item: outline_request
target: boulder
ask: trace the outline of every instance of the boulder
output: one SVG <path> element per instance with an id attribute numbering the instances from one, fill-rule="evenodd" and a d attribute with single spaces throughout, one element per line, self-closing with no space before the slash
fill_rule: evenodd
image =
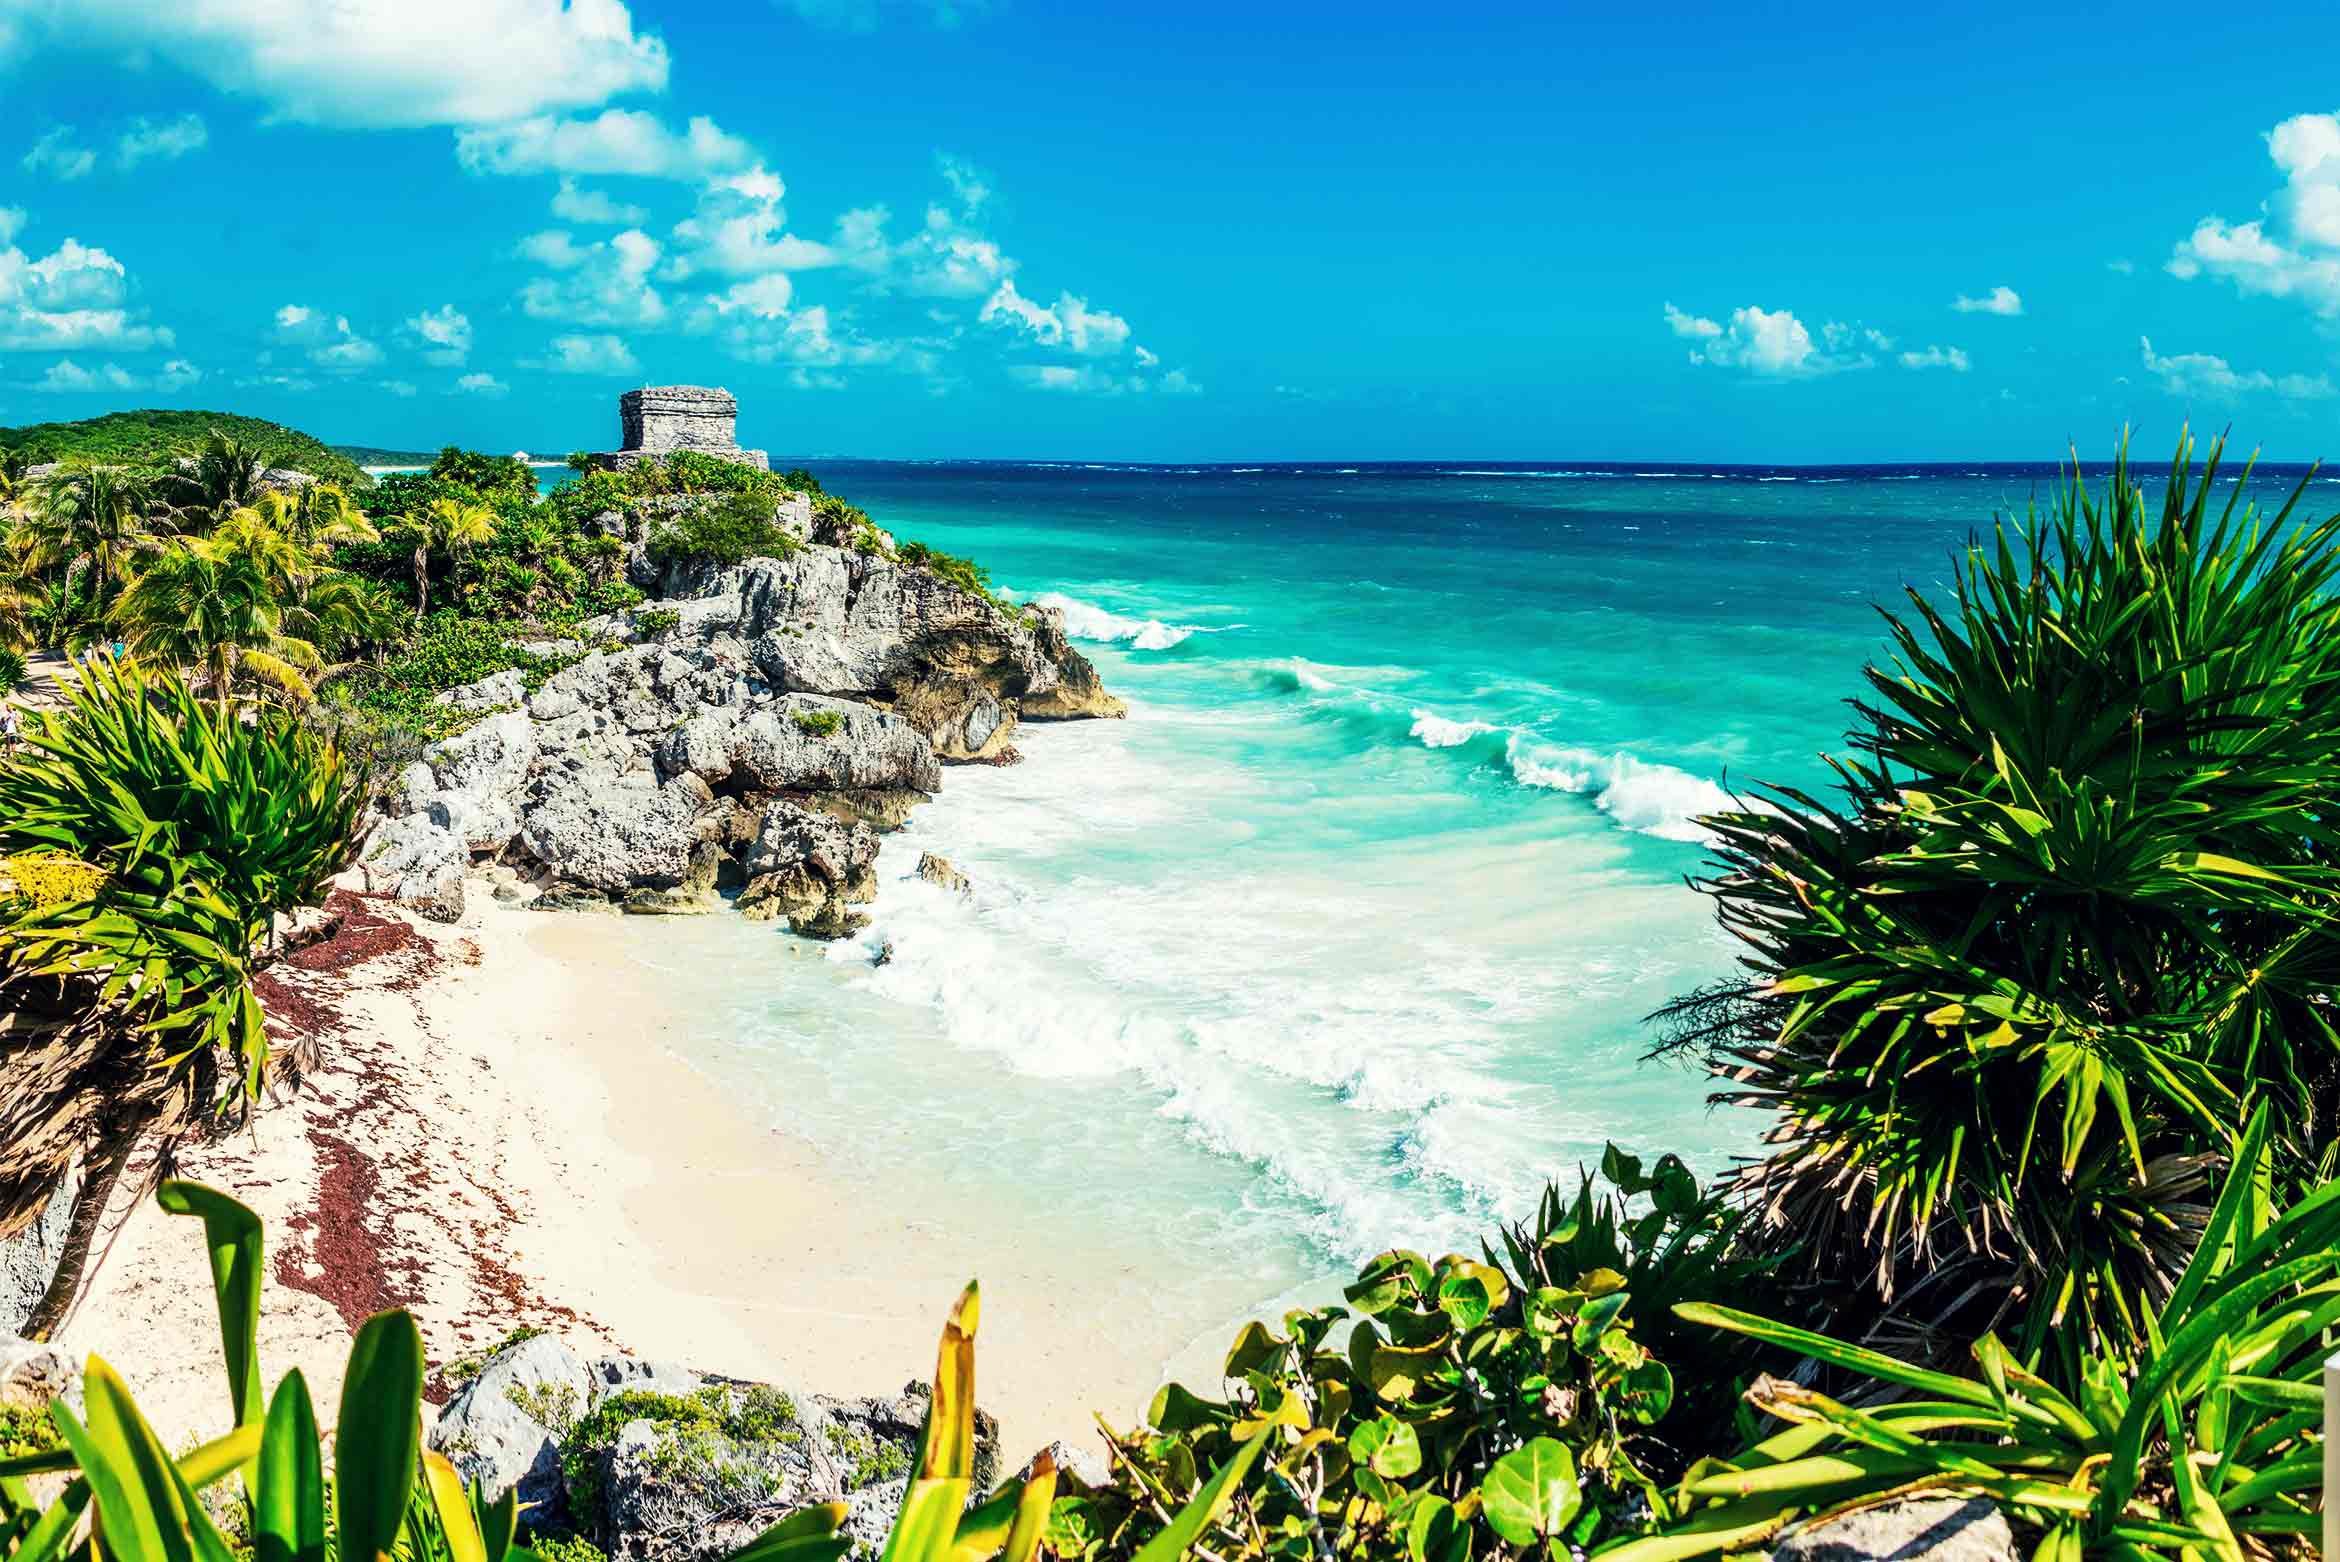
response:
<path id="1" fill-rule="evenodd" d="M 390 894 L 398 903 L 431 920 L 450 924 L 460 920 L 464 907 L 464 876 L 469 860 L 468 846 L 426 812 L 381 821 L 367 836 L 359 852 L 359 866 L 364 870 L 369 891 Z"/>
<path id="2" fill-rule="evenodd" d="M 598 1358 L 588 1366 L 598 1393 L 640 1391 L 679 1396 L 697 1393 L 706 1381 L 698 1374 L 676 1363 L 644 1360 L 632 1357 L 615 1355 Z"/>
<path id="3" fill-rule="evenodd" d="M 867 828 L 781 799 L 767 806 L 755 839 L 742 855 L 749 883 L 740 900 L 740 909 L 751 916 L 787 916 L 797 931 L 819 937 L 843 937 L 866 922 L 843 909 L 846 904 L 874 900 L 877 836 Z"/>
<path id="4" fill-rule="evenodd" d="M 520 708 L 528 697 L 522 672 L 515 668 L 510 668 L 483 679 L 443 692 L 435 697 L 435 703 L 471 713 Z"/>
<path id="5" fill-rule="evenodd" d="M 729 738 L 732 767 L 749 783 L 766 790 L 847 790 L 906 789 L 932 794 L 941 784 L 940 769 L 932 745 L 918 729 L 898 716 L 854 702 L 799 695 L 739 719 Z"/>
<path id="6" fill-rule="evenodd" d="M 558 882 L 615 896 L 636 888 L 664 889 L 682 884 L 688 871 L 694 839 L 692 829 L 706 792 L 683 785 L 612 785 L 609 778 L 590 775 L 565 780 L 528 805 L 519 834 L 520 845 Z"/>
<path id="7" fill-rule="evenodd" d="M 931 853 L 922 853 L 915 870 L 916 877 L 941 889 L 964 896 L 972 891 L 968 880 L 947 858 Z"/>
<path id="8" fill-rule="evenodd" d="M 516 1486 L 522 1505 L 545 1504 L 530 1515 L 538 1523 L 559 1512 L 564 1495 L 558 1443 L 594 1405 L 598 1385 L 593 1372 L 575 1352 L 553 1335 L 541 1335 L 497 1351 L 451 1399 L 428 1431 L 427 1445 L 449 1457 L 466 1479 L 480 1482 L 491 1501 Z"/>
<path id="9" fill-rule="evenodd" d="M 60 1400 L 77 1412 L 81 1409 L 81 1365 L 67 1350 L 52 1344 L 25 1340 L 11 1333 L 0 1333 L 0 1407 L 39 1411 Z"/>
<path id="10" fill-rule="evenodd" d="M 471 852 L 501 852 L 521 829 L 521 801 L 538 754 L 535 723 L 517 710 L 488 719 L 425 750 L 438 790 L 425 809 L 432 822 L 464 842 Z"/>
<path id="11" fill-rule="evenodd" d="M 1778 1539 L 1772 1553 L 1774 1562 L 2018 1562 L 2021 1557 L 2005 1515 L 1991 1502 L 1981 1497 L 1929 1496 L 1901 1499 L 1795 1527 Z"/>

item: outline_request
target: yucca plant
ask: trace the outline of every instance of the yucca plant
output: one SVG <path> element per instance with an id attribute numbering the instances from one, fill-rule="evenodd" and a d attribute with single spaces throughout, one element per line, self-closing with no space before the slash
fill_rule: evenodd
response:
<path id="1" fill-rule="evenodd" d="M 2270 517 L 2253 510 L 2247 473 L 2221 496 L 2219 446 L 2198 471 L 2183 440 L 2156 508 L 2120 459 L 2101 492 L 2071 469 L 2047 513 L 2001 523 L 1959 560 L 1946 605 L 1913 590 L 1903 613 L 1885 615 L 1896 658 L 1872 669 L 1832 796 L 1776 788 L 1711 821 L 1719 867 L 1705 882 L 1753 980 L 1694 995 L 1668 1011 L 1679 1040 L 1729 1082 L 1716 1097 L 1773 1113 L 1766 1155 L 1730 1179 L 1754 1219 L 1746 1237 L 1811 1285 L 1814 1311 L 1875 1342 L 1940 1353 L 1995 1327 L 2025 1356 L 2054 1341 L 2042 1370 L 2069 1392 L 2083 1351 L 2136 1340 L 2194 1252 L 2229 1129 L 2262 1102 L 2275 1104 L 2277 1184 L 2298 1188 L 2333 1145 L 2340 1053 L 2331 1008 L 2340 960 L 2340 520 L 2293 522 L 2304 485 Z"/>
<path id="2" fill-rule="evenodd" d="M 2325 1183 L 2277 1215 L 2267 1203 L 2270 1109 L 2262 1104 L 2242 1137 L 2195 1254 L 2160 1307 L 2145 1313 L 2133 1349 L 2084 1354 L 2072 1393 L 2049 1382 L 1990 1334 L 1972 1347 L 1979 1376 L 1959 1377 L 1713 1303 L 1682 1304 L 1683 1319 L 1748 1336 L 1836 1369 L 1864 1386 L 1909 1397 L 1860 1409 L 1800 1385 L 1765 1378 L 1748 1398 L 1790 1426 L 1733 1458 L 1703 1460 L 1683 1479 L 1676 1500 L 1684 1519 L 1665 1533 L 1605 1549 L 1601 1562 L 1683 1562 L 1707 1554 L 1754 1550 L 1798 1515 L 1839 1513 L 1916 1493 L 1988 1497 L 2039 1537 L 2034 1556 L 2048 1562 L 2094 1557 L 2234 1562 L 2273 1555 L 2312 1555 L 2322 1499 L 2322 1367 L 2340 1319 L 2340 1182 Z"/>
<path id="3" fill-rule="evenodd" d="M 85 1166 L 56 1277 L 25 1331 L 42 1337 L 57 1324 L 80 1276 L 97 1218 L 130 1151 L 150 1130 L 195 1124 L 216 1105 L 258 1093 L 270 1054 L 253 974 L 274 914 L 314 902 L 350 854 L 357 793 L 334 748 L 282 711 L 219 712 L 176 678 L 101 658 L 67 686 L 67 706 L 32 718 L 23 752 L 0 764 L 0 855 L 63 859 L 86 870 L 83 895 L 0 899 L 0 1238 L 35 1217 L 77 1156 Z"/>

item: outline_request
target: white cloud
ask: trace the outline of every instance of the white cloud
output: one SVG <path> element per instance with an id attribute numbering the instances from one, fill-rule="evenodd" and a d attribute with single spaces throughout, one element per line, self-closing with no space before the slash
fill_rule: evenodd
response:
<path id="1" fill-rule="evenodd" d="M 573 179 L 564 178 L 550 205 L 554 215 L 566 221 L 595 225 L 638 225 L 646 219 L 647 213 L 639 206 L 617 202 L 603 191 L 581 189 Z"/>
<path id="2" fill-rule="evenodd" d="M 25 47 L 110 47 L 133 59 L 161 57 L 226 92 L 251 96 L 277 118 L 331 126 L 387 128 L 491 125 L 549 112 L 593 107 L 624 93 L 664 90 L 670 62 L 662 39 L 636 30 L 623 0 L 238 0 L 186 0 L 160 7 L 151 0 L 0 0 L 0 35 L 14 29 Z"/>
<path id="3" fill-rule="evenodd" d="M 2135 268 L 2134 262 L 2126 258 L 2114 258 L 2106 262 L 2107 269 L 2117 274 L 2126 276 L 2134 274 Z"/>
<path id="4" fill-rule="evenodd" d="M 1116 395 L 1155 392 L 1166 394 L 1198 394 L 1201 389 L 1180 370 L 1156 377 L 1139 374 L 1122 375 L 1097 365 L 1058 365 L 1018 365 L 1009 367 L 1010 376 L 1033 389 L 1085 394 Z"/>
<path id="5" fill-rule="evenodd" d="M 203 148 L 208 143 L 208 130 L 202 118 L 195 113 L 186 113 L 171 120 L 158 122 L 142 116 L 131 121 L 115 142 L 115 162 L 126 172 L 149 160 L 171 161 Z"/>
<path id="6" fill-rule="evenodd" d="M 1848 357 L 1835 350 L 1823 351 L 1801 320 L 1788 310 L 1768 311 L 1752 305 L 1734 310 L 1727 323 L 1692 315 L 1667 302 L 1663 317 L 1674 335 L 1695 343 L 1688 355 L 1693 363 L 1740 368 L 1764 378 L 1791 378 L 1869 366 L 1871 360 L 1865 356 Z M 1822 327 L 1836 348 L 1848 344 L 1851 328 L 1834 324 Z"/>
<path id="7" fill-rule="evenodd" d="M 548 357 L 540 366 L 555 372 L 605 375 L 632 372 L 640 366 L 626 343 L 614 334 L 587 335 L 566 335 L 554 338 L 548 345 Z"/>
<path id="8" fill-rule="evenodd" d="M 391 379 L 380 382 L 380 388 L 390 395 L 403 399 L 409 399 L 418 395 L 418 387 L 410 381 L 399 379 Z"/>
<path id="9" fill-rule="evenodd" d="M 2233 224 L 2215 215 L 2202 218 L 2189 236 L 2176 245 L 2165 269 L 2183 280 L 2208 275 L 2227 279 L 2243 293 L 2298 299 L 2320 317 L 2340 316 L 2340 119 L 2330 114 L 2301 114 L 2280 123 L 2266 136 L 2271 156 L 2286 182 L 2266 204 L 2279 230 L 2272 236 L 2262 218 Z"/>
<path id="10" fill-rule="evenodd" d="M 73 127 L 60 125 L 43 133 L 21 160 L 21 166 L 29 172 L 48 175 L 62 181 L 74 181 L 89 175 L 96 165 L 97 153 L 76 143 Z"/>
<path id="11" fill-rule="evenodd" d="M 1899 362 L 1904 368 L 1915 369 L 1945 368 L 1958 373 L 1968 372 L 1971 366 L 1968 356 L 1961 348 L 1934 345 L 1921 350 L 1901 352 Z"/>
<path id="12" fill-rule="evenodd" d="M 491 397 L 500 397 L 508 392 L 509 386 L 487 372 L 475 372 L 461 376 L 456 382 L 455 387 L 458 392 Z"/>
<path id="13" fill-rule="evenodd" d="M 2211 354 L 2194 353 L 2163 356 L 2155 353 L 2148 338 L 2140 338 L 2144 368 L 2160 377 L 2166 389 L 2175 394 L 2226 398 L 2253 393 L 2271 393 L 2287 399 L 2326 399 L 2336 394 L 2334 385 L 2327 375 L 2286 374 L 2278 377 L 2259 370 L 2237 371 L 2223 358 Z"/>
<path id="14" fill-rule="evenodd" d="M 754 276 L 769 272 L 812 269 L 836 264 L 840 256 L 831 246 L 785 233 L 784 185 L 779 176 L 760 163 L 748 169 L 712 180 L 700 196 L 695 214 L 674 227 L 674 236 L 683 250 L 669 266 L 667 276 L 679 278 L 703 269 L 734 276 Z"/>
<path id="15" fill-rule="evenodd" d="M 656 325 L 666 318 L 667 306 L 649 278 L 663 251 L 658 242 L 639 229 L 627 229 L 608 239 L 579 246 L 565 234 L 539 234 L 524 245 L 524 251 L 562 274 L 530 280 L 520 292 L 522 308 L 530 317 L 590 325 L 632 327 Z"/>
<path id="16" fill-rule="evenodd" d="M 343 374 L 379 363 L 384 355 L 379 345 L 355 331 L 346 315 L 327 316 L 309 306 L 289 303 L 275 312 L 273 339 L 280 344 L 299 349 L 313 365 Z"/>
<path id="17" fill-rule="evenodd" d="M 30 388 L 47 393 L 119 392 L 181 389 L 202 379 L 201 371 L 185 359 L 170 359 L 152 374 L 135 372 L 109 361 L 90 369 L 65 358 L 53 364 Z"/>
<path id="18" fill-rule="evenodd" d="M 679 134 L 651 113 L 611 108 L 592 118 L 559 118 L 543 115 L 459 134 L 456 154 L 465 168 L 475 173 L 512 174 L 625 175 L 697 180 L 752 166 L 755 154 L 746 142 L 724 131 L 706 116 L 693 117 Z"/>
<path id="19" fill-rule="evenodd" d="M 405 321 L 404 328 L 411 340 L 420 345 L 426 362 L 443 367 L 461 366 L 466 360 L 472 347 L 473 334 L 470 320 L 450 303 L 435 310 L 427 310 Z"/>
<path id="20" fill-rule="evenodd" d="M 1994 287 L 1981 296 L 1959 295 L 1953 300 L 1952 309 L 1962 313 L 1978 313 L 2009 317 L 2020 316 L 2023 312 L 2023 305 L 2020 295 L 2012 288 L 2003 284 Z"/>
<path id="21" fill-rule="evenodd" d="M 106 251 L 69 237 L 49 255 L 34 261 L 12 242 L 24 214 L 12 208 L 0 209 L 0 262 L 0 349 L 60 351 L 100 346 L 128 352 L 173 344 L 171 331 L 151 325 L 127 305 L 128 281 L 125 266 Z"/>
<path id="22" fill-rule="evenodd" d="M 1119 352 L 1129 342 L 1130 330 L 1127 320 L 1105 311 L 1091 309 L 1084 300 L 1068 292 L 1060 293 L 1054 305 L 1044 308 L 1021 296 L 1012 279 L 1003 281 L 982 308 L 978 319 L 987 324 L 1002 324 L 1029 332 L 1042 346 L 1062 346 L 1083 355 L 1105 355 Z"/>

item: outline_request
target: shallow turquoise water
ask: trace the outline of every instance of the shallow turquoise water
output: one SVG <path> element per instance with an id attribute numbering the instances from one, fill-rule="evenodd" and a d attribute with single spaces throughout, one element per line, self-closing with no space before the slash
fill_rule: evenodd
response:
<path id="1" fill-rule="evenodd" d="M 1940 586 L 1953 548 L 2053 474 L 2021 469 L 1636 475 L 1519 468 L 1205 469 L 829 463 L 821 475 L 898 534 L 981 559 L 1004 591 L 1059 605 L 1132 719 L 1023 728 L 1019 767 L 951 771 L 942 796 L 885 846 L 872 928 L 822 952 L 726 919 L 674 934 L 659 946 L 719 1016 L 701 1064 L 781 1122 L 863 1169 L 872 1197 L 936 1199 L 937 1220 L 975 1219 L 1009 1240 L 1128 1257 L 1131 1294 L 1201 1327 L 1333 1274 L 1385 1246 L 1466 1244 L 1615 1139 L 1638 1151 L 1679 1150 L 1708 1173 L 1754 1145 L 1754 1121 L 1705 1106 L 1705 1081 L 1644 1057 L 1650 1009 L 1730 967 L 1706 902 L 1681 882 L 1701 861 L 1695 814 L 1723 803 L 1725 782 L 1817 783 L 1882 630 L 1872 604 Z M 922 850 L 948 855 L 976 885 L 963 901 L 907 877 Z"/>

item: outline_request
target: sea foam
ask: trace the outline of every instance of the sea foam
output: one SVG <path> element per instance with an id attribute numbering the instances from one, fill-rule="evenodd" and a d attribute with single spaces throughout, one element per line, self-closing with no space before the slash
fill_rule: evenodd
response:
<path id="1" fill-rule="evenodd" d="M 1130 617 L 1059 592 L 1041 592 L 1029 599 L 1034 605 L 1060 611 L 1064 616 L 1066 633 L 1072 638 L 1101 643 L 1119 643 L 1138 651 L 1158 651 L 1172 649 L 1202 630 L 1202 626 L 1165 624 L 1161 619 Z"/>

